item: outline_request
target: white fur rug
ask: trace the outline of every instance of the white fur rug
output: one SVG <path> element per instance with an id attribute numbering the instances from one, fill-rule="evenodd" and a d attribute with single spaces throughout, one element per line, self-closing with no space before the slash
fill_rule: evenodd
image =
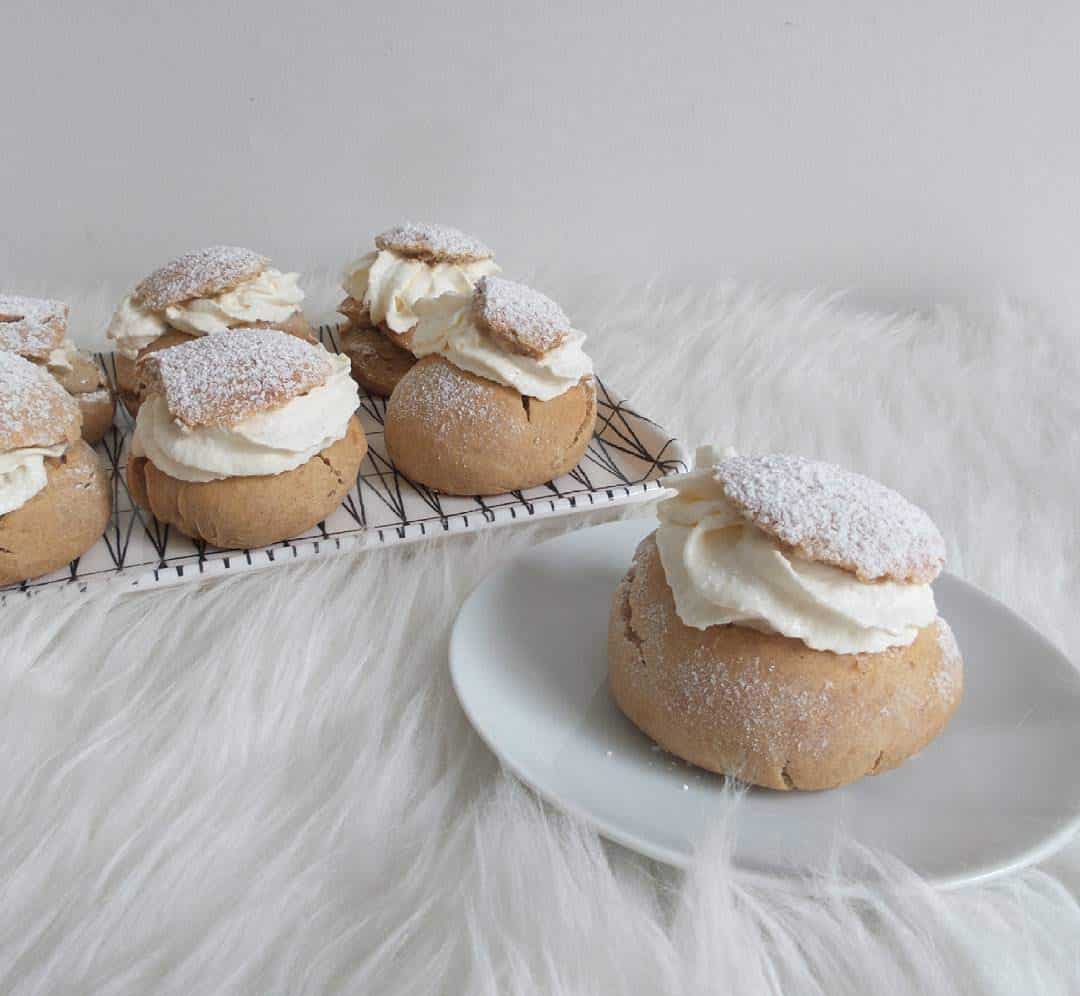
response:
<path id="1" fill-rule="evenodd" d="M 638 858 L 549 809 L 501 771 L 458 710 L 447 675 L 447 634 L 461 600 L 493 565 L 546 535 L 587 524 L 576 519 L 355 556 L 135 596 L 45 597 L 0 612 L 0 993 L 529 993 L 1066 994 L 1080 991 L 1080 842 L 1046 865 L 991 886 L 938 895 L 889 858 L 847 846 L 815 870 L 830 898 L 813 900 L 739 881 L 725 858 L 725 827 L 695 872 L 683 875 Z M 787 450 L 832 459 L 885 480 L 928 508 L 948 538 L 951 567 L 1020 611 L 1076 659 L 1080 654 L 1080 391 L 1080 360 L 1067 322 L 1004 303 L 978 313 L 893 318 L 863 314 L 825 295 L 787 296 L 740 288 L 581 288 L 541 278 L 586 331 L 602 374 L 691 445 L 712 439 L 746 451 Z M 82 327 L 99 329 L 115 288 L 81 299 Z M 863 883 L 852 899 L 844 881 Z"/>

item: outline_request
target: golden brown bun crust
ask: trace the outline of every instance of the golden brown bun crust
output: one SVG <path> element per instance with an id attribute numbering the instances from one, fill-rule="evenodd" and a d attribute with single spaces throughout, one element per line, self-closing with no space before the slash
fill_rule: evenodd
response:
<path id="1" fill-rule="evenodd" d="M 111 510 L 111 494 L 105 469 L 96 455 L 85 442 L 78 440 L 69 447 L 63 457 L 45 461 L 48 479 L 46 487 L 21 507 L 0 517 L 0 585 L 12 584 L 43 575 L 60 568 L 81 555 L 101 537 L 107 525 Z"/>
<path id="2" fill-rule="evenodd" d="M 413 343 L 415 325 L 403 333 L 396 332 L 389 327 L 385 321 L 376 323 L 371 320 L 369 310 L 360 302 L 350 296 L 345 298 L 338 307 L 337 311 L 348 319 L 348 323 L 343 331 L 352 330 L 356 331 L 374 329 L 382 333 L 390 344 L 400 348 L 409 356 L 414 355 L 409 352 Z"/>
<path id="3" fill-rule="evenodd" d="M 137 377 L 135 367 L 136 360 L 127 357 L 118 352 L 114 352 L 113 357 L 116 381 L 116 392 L 118 398 L 132 418 L 136 417 L 141 403 L 137 389 Z"/>
<path id="4" fill-rule="evenodd" d="M 82 414 L 82 439 L 91 444 L 99 442 L 111 427 L 115 411 L 115 398 L 101 369 L 91 356 L 80 351 L 76 354 L 69 369 L 50 369 L 53 376 L 74 398 Z"/>
<path id="5" fill-rule="evenodd" d="M 250 548 L 268 545 L 298 535 L 327 517 L 336 509 L 354 483 L 368 446 L 359 421 L 354 415 L 343 438 L 295 470 L 276 475 L 228 478 L 204 483 L 180 481 L 164 473 L 143 457 L 129 460 L 128 485 L 135 504 L 187 535 L 223 548 Z"/>
<path id="6" fill-rule="evenodd" d="M 133 360 L 118 353 L 114 356 L 118 391 L 121 400 L 133 418 L 136 417 L 142 402 L 143 394 L 137 367 L 137 361 L 160 350 L 187 342 L 194 338 L 182 332 L 171 329 L 139 351 L 138 356 Z"/>
<path id="7" fill-rule="evenodd" d="M 132 417 L 136 417 L 142 401 L 142 393 L 136 368 L 137 360 L 158 351 L 196 338 L 173 328 L 141 350 L 134 361 L 118 352 L 114 354 L 118 396 Z M 275 325 L 266 322 L 240 323 L 234 328 L 278 328 L 306 341 L 314 343 L 319 342 L 303 312 L 297 312 L 284 322 Z"/>
<path id="8" fill-rule="evenodd" d="M 616 590 L 609 630 L 609 685 L 615 701 L 632 722 L 666 750 L 706 769 L 736 775 L 745 782 L 780 790 L 832 788 L 893 768 L 928 744 L 946 725 L 962 696 L 962 662 L 946 623 L 941 619 L 921 630 L 913 644 L 872 654 L 842 655 L 812 650 L 798 640 L 728 624 L 700 630 L 686 626 L 678 616 L 652 534 L 639 544 L 632 567 Z"/>
<path id="9" fill-rule="evenodd" d="M 92 444 L 101 441 L 112 426 L 115 413 L 115 399 L 109 388 L 105 387 L 92 392 L 73 395 L 82 413 L 82 435 L 85 442 Z"/>
<path id="10" fill-rule="evenodd" d="M 75 395 L 93 391 L 105 385 L 107 382 L 99 366 L 91 356 L 81 351 L 77 351 L 71 362 L 70 369 L 54 368 L 46 367 L 53 376 L 70 394 Z"/>
<path id="11" fill-rule="evenodd" d="M 388 402 L 385 426 L 387 450 L 397 469 L 411 479 L 439 491 L 459 495 L 489 495 L 536 486 L 566 473 L 581 460 L 592 434 L 596 417 L 595 385 L 591 378 L 546 403 L 520 395 L 517 391 L 465 372 L 437 355 L 421 359 L 401 380 Z"/>
<path id="12" fill-rule="evenodd" d="M 399 346 L 378 329 L 370 325 L 350 324 L 341 331 L 339 339 L 341 351 L 350 359 L 354 380 L 368 392 L 377 396 L 388 397 L 403 377 L 417 362 L 415 355 Z"/>
<path id="13" fill-rule="evenodd" d="M 368 309 L 359 301 L 351 296 L 346 296 L 337 308 L 337 312 L 345 317 L 350 324 L 365 326 L 371 324 Z"/>

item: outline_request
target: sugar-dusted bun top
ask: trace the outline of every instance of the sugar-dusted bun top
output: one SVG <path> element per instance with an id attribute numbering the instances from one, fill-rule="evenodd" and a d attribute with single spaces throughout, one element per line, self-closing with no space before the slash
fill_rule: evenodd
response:
<path id="1" fill-rule="evenodd" d="M 46 360 L 53 349 L 59 348 L 66 335 L 69 310 L 67 304 L 60 301 L 0 294 L 0 350 L 10 351 L 34 360 Z"/>
<path id="2" fill-rule="evenodd" d="M 223 246 L 217 246 L 187 252 L 152 273 L 136 286 L 132 296 L 136 302 L 151 311 L 162 311 L 171 305 L 196 298 L 212 297 L 256 276 L 266 268 L 269 262 L 267 258 L 246 248 Z"/>
<path id="3" fill-rule="evenodd" d="M 495 253 L 479 240 L 455 228 L 436 224 L 406 222 L 380 233 L 375 239 L 375 246 L 381 250 L 388 250 L 402 256 L 434 263 L 463 263 L 491 259 Z"/>
<path id="4" fill-rule="evenodd" d="M 803 558 L 846 570 L 866 582 L 885 580 L 914 583 L 929 583 L 939 574 L 945 558 L 945 544 L 940 532 L 925 512 L 894 491 L 876 481 L 827 463 L 786 455 L 731 456 L 717 463 L 714 473 L 728 501 L 756 527 L 769 534 Z"/>
<path id="5" fill-rule="evenodd" d="M 251 415 L 275 409 L 325 383 L 333 368 L 331 357 L 322 347 L 275 329 L 246 329 L 209 335 L 147 355 L 138 364 L 148 394 L 162 394 L 172 415 L 190 427 L 232 425 Z"/>
<path id="6" fill-rule="evenodd" d="M 473 298 L 473 316 L 477 326 L 497 340 L 507 351 L 535 358 L 540 357 L 563 344 L 572 332 L 570 321 L 559 305 L 545 295 L 523 284 L 495 276 L 484 276 L 477 282 Z"/>
<path id="7" fill-rule="evenodd" d="M 27 448 L 42 448 L 72 443 L 80 437 L 82 420 L 78 403 L 47 371 L 12 352 L 0 352 L 0 453 Z"/>

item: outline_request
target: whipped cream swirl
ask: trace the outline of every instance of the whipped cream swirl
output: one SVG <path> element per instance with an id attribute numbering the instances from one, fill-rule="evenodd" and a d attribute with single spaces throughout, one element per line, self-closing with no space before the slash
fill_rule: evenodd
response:
<path id="1" fill-rule="evenodd" d="M 512 388 L 525 395 L 546 401 L 565 393 L 593 371 L 592 361 L 583 350 L 585 334 L 573 330 L 561 345 L 536 359 L 505 350 L 473 321 L 472 296 L 447 295 L 417 305 L 418 319 L 409 348 L 418 358 L 438 353 L 461 369 Z"/>
<path id="2" fill-rule="evenodd" d="M 214 297 L 189 300 L 165 308 L 165 319 L 173 328 L 191 335 L 203 335 L 224 331 L 238 323 L 264 322 L 277 323 L 284 322 L 300 309 L 305 296 L 299 285 L 299 273 L 283 273 L 274 269 L 266 269 L 257 275 Z"/>
<path id="3" fill-rule="evenodd" d="M 204 482 L 239 476 L 275 475 L 297 468 L 345 436 L 349 422 L 359 403 L 357 387 L 351 376 L 349 358 L 335 354 L 330 357 L 334 369 L 325 383 L 275 409 L 254 414 L 232 425 L 189 427 L 172 417 L 163 395 L 153 395 L 140 407 L 132 443 L 132 454 L 148 458 L 158 469 L 178 480 Z"/>
<path id="4" fill-rule="evenodd" d="M 0 516 L 13 511 L 24 505 L 47 485 L 47 472 L 44 462 L 46 458 L 57 458 L 63 455 L 67 447 L 64 443 L 53 447 L 23 448 L 0 454 Z"/>
<path id="5" fill-rule="evenodd" d="M 116 342 L 116 351 L 128 359 L 134 360 L 142 350 L 167 332 L 168 326 L 160 315 L 143 308 L 134 302 L 130 294 L 123 299 L 113 315 L 105 335 Z"/>
<path id="6" fill-rule="evenodd" d="M 893 646 L 911 645 L 921 629 L 937 617 L 931 585 L 889 581 L 863 582 L 847 571 L 799 558 L 740 514 L 726 499 L 711 470 L 727 455 L 705 446 L 696 455 L 694 471 L 664 480 L 677 494 L 659 505 L 656 541 L 678 615 L 686 625 L 699 629 L 730 623 L 799 639 L 813 649 L 845 654 L 878 652 Z"/>
<path id="7" fill-rule="evenodd" d="M 431 263 L 398 255 L 390 250 L 377 250 L 363 256 L 347 268 L 343 282 L 345 292 L 365 307 L 373 324 L 383 324 L 395 334 L 404 334 L 416 325 L 418 318 L 416 307 L 419 302 L 449 294 L 469 295 L 477 281 L 483 276 L 500 272 L 498 265 L 490 259 L 456 263 Z"/>
<path id="8" fill-rule="evenodd" d="M 267 269 L 216 296 L 188 300 L 167 307 L 163 313 L 149 311 L 133 301 L 130 295 L 123 300 L 114 315 L 106 334 L 117 343 L 117 351 L 131 359 L 171 328 L 193 336 L 200 336 L 224 331 L 241 323 L 263 322 L 276 323 L 284 322 L 300 309 L 305 295 L 299 284 L 299 274 Z"/>

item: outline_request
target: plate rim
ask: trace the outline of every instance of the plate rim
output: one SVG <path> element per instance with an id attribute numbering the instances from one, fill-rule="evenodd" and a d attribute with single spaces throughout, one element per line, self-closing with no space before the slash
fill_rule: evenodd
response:
<path id="1" fill-rule="evenodd" d="M 478 597 L 540 548 L 569 541 L 577 534 L 595 530 L 622 531 L 656 525 L 655 521 L 641 516 L 631 516 L 613 522 L 582 526 L 544 540 L 516 553 L 483 577 L 462 602 L 454 621 L 448 645 L 448 660 L 451 682 L 456 698 L 472 729 L 504 768 L 548 804 L 580 821 L 605 838 L 646 857 L 684 871 L 690 870 L 699 859 L 640 837 L 537 784 L 493 742 L 474 714 L 460 684 L 462 662 L 463 620 L 468 609 Z M 944 875 L 923 875 L 904 864 L 924 881 L 943 892 L 989 882 L 1033 866 L 1053 856 L 1080 835 L 1080 802 L 1078 798 L 1072 817 L 1008 861 L 975 864 L 970 871 Z M 1072 669 L 1080 680 L 1080 668 L 1041 632 L 1013 609 L 971 582 L 944 570 L 942 576 L 986 601 Z M 766 880 L 773 884 L 793 884 L 801 880 L 780 870 L 766 871 L 744 867 L 733 857 L 733 868 L 745 880 Z"/>

